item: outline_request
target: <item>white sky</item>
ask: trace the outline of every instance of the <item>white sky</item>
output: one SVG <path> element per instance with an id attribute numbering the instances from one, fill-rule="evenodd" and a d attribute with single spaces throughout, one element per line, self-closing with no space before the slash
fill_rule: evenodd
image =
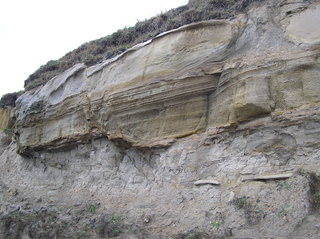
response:
<path id="1" fill-rule="evenodd" d="M 143 20 L 149 18 L 167 10 L 186 4 L 189 0 L 85 0 L 0 0 L 0 97 L 4 94 L 18 91 L 23 89 L 24 80 L 37 69 L 48 61 L 58 59 L 70 51 L 76 48 L 85 42 L 103 37 L 127 26 L 133 26 L 139 20 Z"/>

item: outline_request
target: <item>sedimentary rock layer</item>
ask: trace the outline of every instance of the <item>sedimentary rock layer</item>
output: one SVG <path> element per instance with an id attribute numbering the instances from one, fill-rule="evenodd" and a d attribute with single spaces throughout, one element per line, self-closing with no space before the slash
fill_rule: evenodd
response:
<path id="1" fill-rule="evenodd" d="M 17 140 L 20 154 L 28 154 L 35 150 L 62 147 L 71 143 L 85 142 L 94 138 L 105 137 L 139 147 L 151 147 L 168 144 L 178 138 L 215 127 L 220 127 L 237 124 L 275 112 L 285 111 L 320 103 L 320 58 L 319 37 L 320 31 L 316 24 L 309 24 L 307 30 L 302 23 L 318 22 L 320 13 L 320 6 L 317 2 L 313 3 L 285 1 L 281 3 L 269 2 L 278 6 L 271 6 L 267 4 L 253 6 L 247 13 L 230 20 L 216 20 L 191 24 L 163 34 L 145 43 L 136 46 L 113 59 L 101 63 L 89 68 L 82 64 L 77 65 L 51 80 L 43 87 L 34 91 L 27 92 L 17 100 Z M 305 31 L 313 33 L 305 35 Z"/>
<path id="2" fill-rule="evenodd" d="M 11 128 L 13 123 L 11 119 L 11 117 L 12 107 L 9 107 L 5 108 L 0 108 L 0 129 L 1 131 L 7 128 Z"/>

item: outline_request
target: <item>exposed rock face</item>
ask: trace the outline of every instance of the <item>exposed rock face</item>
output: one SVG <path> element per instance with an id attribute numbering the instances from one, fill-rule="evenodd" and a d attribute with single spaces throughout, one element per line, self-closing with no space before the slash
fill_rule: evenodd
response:
<path id="1" fill-rule="evenodd" d="M 47 238 L 72 238 L 78 229 L 84 232 L 77 238 L 234 238 L 319 238 L 320 183 L 320 29 L 315 22 L 319 22 L 320 6 L 319 1 L 268 1 L 251 5 L 247 12 L 234 19 L 203 22 L 184 26 L 131 49 L 115 58 L 89 68 L 82 64 L 78 64 L 50 81 L 40 89 L 24 93 L 17 101 L 16 139 L 19 155 L 15 153 L 14 143 L 5 149 L 0 158 L 0 168 L 5 170 L 0 176 L 0 233 L 7 235 L 15 228 L 22 228 L 15 238 L 29 238 L 25 235 L 36 235 L 34 228 L 26 222 L 17 219 L 10 205 L 19 205 L 20 214 L 32 213 L 31 208 L 42 215 L 41 208 L 44 204 L 59 222 L 51 224 L 57 231 Z M 62 227 L 65 221 L 71 225 L 67 230 Z M 123 217 L 121 224 L 115 215 Z M 20 202 L 30 202 L 27 206 Z"/>
<path id="2" fill-rule="evenodd" d="M 309 22 L 318 22 L 320 7 L 315 5 L 303 11 L 307 3 L 282 4 L 278 10 L 266 6 L 251 9 L 247 15 L 242 15 L 233 20 L 208 21 L 189 25 L 162 35 L 140 46 L 136 46 L 118 57 L 87 69 L 84 65 L 79 64 L 52 80 L 45 86 L 35 92 L 28 92 L 18 99 L 18 125 L 20 148 L 21 153 L 48 147 L 52 148 L 97 137 L 106 136 L 110 139 L 120 139 L 134 146 L 150 147 L 154 145 L 165 144 L 177 138 L 203 131 L 211 127 L 223 126 L 248 120 L 277 111 L 285 111 L 320 101 L 319 59 L 319 28 Z"/>

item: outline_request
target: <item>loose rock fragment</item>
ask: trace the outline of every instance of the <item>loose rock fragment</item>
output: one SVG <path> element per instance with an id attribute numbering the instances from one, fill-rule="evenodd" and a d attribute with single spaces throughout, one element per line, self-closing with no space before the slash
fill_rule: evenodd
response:
<path id="1" fill-rule="evenodd" d="M 198 186 L 210 184 L 211 185 L 219 185 L 221 184 L 217 181 L 213 179 L 205 179 L 203 180 L 199 180 L 195 182 L 194 181 L 194 185 L 197 185 Z"/>
<path id="2" fill-rule="evenodd" d="M 291 173 L 287 173 L 285 174 L 281 174 L 265 175 L 259 175 L 243 177 L 241 181 L 247 181 L 264 180 L 268 180 L 285 179 L 289 178 L 294 175 Z"/>

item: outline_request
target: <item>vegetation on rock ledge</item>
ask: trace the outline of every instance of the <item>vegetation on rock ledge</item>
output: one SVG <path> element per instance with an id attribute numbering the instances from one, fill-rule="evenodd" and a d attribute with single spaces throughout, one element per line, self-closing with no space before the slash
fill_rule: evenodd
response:
<path id="1" fill-rule="evenodd" d="M 22 94 L 22 91 L 19 92 L 9 93 L 2 96 L 0 100 L 0 108 L 4 108 L 9 106 L 14 107 L 15 107 L 15 102 L 18 97 Z"/>
<path id="2" fill-rule="evenodd" d="M 82 62 L 89 66 L 93 65 L 106 59 L 111 58 L 136 44 L 143 42 L 163 32 L 171 30 L 190 23 L 213 19 L 224 19 L 233 17 L 237 13 L 247 7 L 250 3 L 258 1 L 261 2 L 265 0 L 190 0 L 188 4 L 169 11 L 147 20 L 137 22 L 134 27 L 127 27 L 110 35 L 84 44 L 64 56 L 58 60 L 51 60 L 44 64 L 39 69 L 29 76 L 24 85 L 26 90 L 29 90 L 44 84 L 49 80 L 55 76 L 76 64 Z"/>

